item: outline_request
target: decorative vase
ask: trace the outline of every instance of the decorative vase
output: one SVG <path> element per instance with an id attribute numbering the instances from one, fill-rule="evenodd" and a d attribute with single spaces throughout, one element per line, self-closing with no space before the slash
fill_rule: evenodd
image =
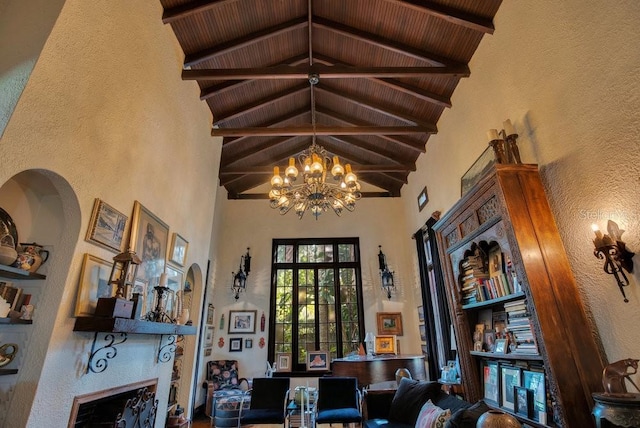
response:
<path id="1" fill-rule="evenodd" d="M 517 419 L 513 416 L 507 413 L 497 410 L 490 410 L 485 413 L 481 415 L 476 424 L 476 428 L 522 428 L 522 426 Z"/>
<path id="2" fill-rule="evenodd" d="M 20 250 L 15 261 L 12 266 L 34 273 L 41 265 L 47 261 L 50 251 L 44 250 L 42 246 L 34 242 L 35 243 L 20 243 Z"/>
<path id="3" fill-rule="evenodd" d="M 8 246 L 0 246 L 0 264 L 9 266 L 13 264 L 17 258 L 18 254 L 15 248 Z"/>

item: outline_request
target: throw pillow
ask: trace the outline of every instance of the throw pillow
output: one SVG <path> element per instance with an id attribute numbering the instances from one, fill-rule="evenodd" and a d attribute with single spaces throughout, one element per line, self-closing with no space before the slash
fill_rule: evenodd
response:
<path id="1" fill-rule="evenodd" d="M 445 428 L 475 428 L 479 417 L 490 409 L 484 401 L 481 400 L 466 409 L 461 409 L 455 412 L 448 421 Z"/>
<path id="2" fill-rule="evenodd" d="M 392 421 L 411 425 L 415 425 L 417 418 L 422 406 L 427 400 L 435 398 L 440 391 L 441 385 L 437 382 L 420 381 L 403 378 L 394 396 L 390 407 L 388 419 Z"/>
<path id="3" fill-rule="evenodd" d="M 415 428 L 443 428 L 448 419 L 451 417 L 451 413 L 450 409 L 444 410 L 433 404 L 431 400 L 429 400 L 422 406 L 416 422 Z"/>

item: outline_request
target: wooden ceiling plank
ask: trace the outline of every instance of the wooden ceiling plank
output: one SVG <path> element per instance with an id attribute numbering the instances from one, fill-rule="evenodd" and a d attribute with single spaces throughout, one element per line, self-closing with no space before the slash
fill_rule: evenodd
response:
<path id="1" fill-rule="evenodd" d="M 315 17 L 313 26 L 357 40 L 391 51 L 420 60 L 426 61 L 435 66 L 440 66 L 463 67 L 467 65 L 437 54 L 417 49 L 413 47 L 401 44 L 395 41 L 381 37 L 375 34 L 363 31 L 323 18 Z"/>
<path id="2" fill-rule="evenodd" d="M 247 35 L 198 52 L 186 55 L 184 65 L 185 68 L 191 67 L 220 55 L 229 53 L 242 48 L 287 32 L 293 31 L 307 26 L 307 18 L 306 17 L 297 18 L 281 24 L 256 32 Z"/>
<path id="3" fill-rule="evenodd" d="M 165 24 L 206 11 L 215 7 L 221 6 L 234 3 L 240 0 L 198 0 L 168 9 L 163 10 L 162 22 Z"/>
<path id="4" fill-rule="evenodd" d="M 212 131 L 212 136 L 232 137 L 239 136 L 302 136 L 323 135 L 378 135 L 382 134 L 393 135 L 430 134 L 438 132 L 431 126 L 384 126 L 350 127 L 318 126 L 315 128 L 310 125 L 302 126 L 275 128 L 254 128 L 250 127 L 242 128 L 214 128 Z"/>
<path id="5" fill-rule="evenodd" d="M 269 127 L 283 123 L 297 118 L 304 115 L 307 115 L 309 112 L 308 108 L 304 108 L 291 112 L 286 115 L 281 116 L 270 121 L 258 124 L 258 126 L 265 127 Z M 236 138 L 230 139 L 225 139 L 223 142 L 223 148 L 227 148 L 238 143 L 252 137 L 248 136 L 243 137 Z"/>
<path id="6" fill-rule="evenodd" d="M 371 164 L 367 165 L 361 164 L 352 164 L 352 169 L 356 174 L 363 173 L 403 173 L 413 171 L 415 171 L 415 165 L 387 164 Z M 249 175 L 269 175 L 273 174 L 273 166 L 239 167 L 227 167 L 225 166 L 219 170 L 219 175 L 234 175 L 238 174 Z"/>
<path id="7" fill-rule="evenodd" d="M 251 104 L 242 106 L 233 111 L 215 115 L 216 120 L 215 125 L 220 125 L 227 121 L 260 109 L 272 103 L 297 94 L 301 92 L 310 90 L 308 84 L 301 84 L 289 89 L 288 89 L 258 100 Z M 217 130 L 214 129 L 211 135 L 216 136 L 213 132 Z M 268 135 L 274 135 L 273 133 Z"/>
<path id="8" fill-rule="evenodd" d="M 253 68 L 198 69 L 194 70 L 182 70 L 182 80 L 268 80 L 299 79 L 308 80 L 310 74 L 318 74 L 321 79 L 374 78 L 417 78 L 430 76 L 469 77 L 471 73 L 466 65 L 458 66 L 399 67 L 383 67 L 329 66 L 316 64 L 311 66 L 307 65 L 299 66 L 278 65 L 269 67 Z"/>
<path id="9" fill-rule="evenodd" d="M 260 154 L 267 150 L 272 149 L 288 142 L 297 137 L 282 137 L 284 138 L 273 139 L 266 141 L 261 144 L 249 148 L 241 152 L 235 154 L 234 156 L 224 157 L 224 164 L 228 166 L 232 165 L 240 161 L 245 161 L 249 158 Z"/>
<path id="10" fill-rule="evenodd" d="M 405 8 L 409 8 L 419 12 L 422 12 L 460 26 L 484 33 L 489 34 L 493 34 L 495 29 L 491 20 L 475 15 L 463 12 L 459 10 L 434 3 L 429 1 L 419 0 L 384 0 L 390 3 L 396 4 Z"/>

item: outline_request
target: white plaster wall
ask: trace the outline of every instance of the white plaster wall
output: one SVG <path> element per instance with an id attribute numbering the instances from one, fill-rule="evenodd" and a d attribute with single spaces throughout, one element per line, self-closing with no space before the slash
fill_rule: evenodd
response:
<path id="1" fill-rule="evenodd" d="M 452 99 L 453 108 L 443 114 L 438 125 L 440 132 L 429 140 L 426 153 L 419 158 L 416 172 L 412 174 L 403 193 L 409 232 L 424 222 L 432 210 L 448 210 L 460 196 L 460 178 L 487 145 L 486 131 L 490 128 L 501 128 L 503 120 L 510 118 L 519 134 L 519 145 L 525 162 L 539 164 L 552 209 L 588 311 L 593 315 L 609 361 L 640 356 L 640 331 L 629 327 L 640 323 L 640 292 L 638 274 L 634 274 L 627 292 L 631 302 L 625 304 L 613 278 L 602 272 L 602 263 L 593 256 L 591 225 L 595 220 L 603 230 L 609 217 L 628 231 L 623 235 L 632 251 L 640 252 L 640 144 L 638 138 L 640 127 L 640 73 L 640 30 L 637 24 L 640 17 L 640 2 L 631 0 L 614 2 L 569 0 L 563 1 L 542 0 L 534 2 L 504 1 L 494 21 L 496 29 L 495 34 L 485 36 L 470 64 L 471 77 L 461 81 Z M 431 201 L 421 215 L 414 209 L 416 196 L 426 183 Z"/>
<path id="2" fill-rule="evenodd" d="M 210 111 L 198 98 L 199 90 L 194 82 L 182 82 L 180 75 L 183 57 L 170 28 L 161 23 L 162 8 L 159 2 L 92 2 L 68 0 L 44 48 L 0 142 L 3 154 L 0 166 L 0 184 L 21 171 L 34 168 L 46 168 L 65 178 L 75 194 L 81 211 L 79 233 L 65 243 L 73 254 L 71 263 L 63 267 L 67 274 L 61 285 L 60 306 L 38 316 L 50 324 L 52 332 L 50 338 L 40 338 L 34 349 L 24 350 L 40 355 L 40 367 L 23 368 L 25 377 L 30 370 L 42 370 L 35 397 L 12 403 L 7 427 L 66 426 L 74 396 L 150 378 L 159 377 L 158 396 L 160 402 L 157 426 L 163 426 L 172 363 L 157 364 L 158 336 L 130 335 L 104 374 L 84 374 L 93 335 L 72 332 L 75 299 L 83 254 L 87 252 L 108 260 L 115 254 L 84 241 L 94 198 L 100 197 L 122 212 L 131 213 L 134 200 L 139 201 L 189 241 L 189 262 L 206 269 L 215 201 L 220 148 L 210 136 Z M 194 296 L 193 305 L 199 307 L 202 296 Z M 193 311 L 192 318 L 198 324 L 199 311 Z"/>

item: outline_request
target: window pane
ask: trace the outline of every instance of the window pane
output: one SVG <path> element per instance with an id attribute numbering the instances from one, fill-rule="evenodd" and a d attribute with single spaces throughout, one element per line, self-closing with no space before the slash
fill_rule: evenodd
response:
<path id="1" fill-rule="evenodd" d="M 338 246 L 339 258 L 339 262 L 354 262 L 355 260 L 355 254 L 354 245 L 352 244 L 339 244 Z"/>
<path id="2" fill-rule="evenodd" d="M 294 245 L 278 245 L 276 252 L 276 262 L 281 263 L 289 263 L 293 262 L 293 255 Z"/>

